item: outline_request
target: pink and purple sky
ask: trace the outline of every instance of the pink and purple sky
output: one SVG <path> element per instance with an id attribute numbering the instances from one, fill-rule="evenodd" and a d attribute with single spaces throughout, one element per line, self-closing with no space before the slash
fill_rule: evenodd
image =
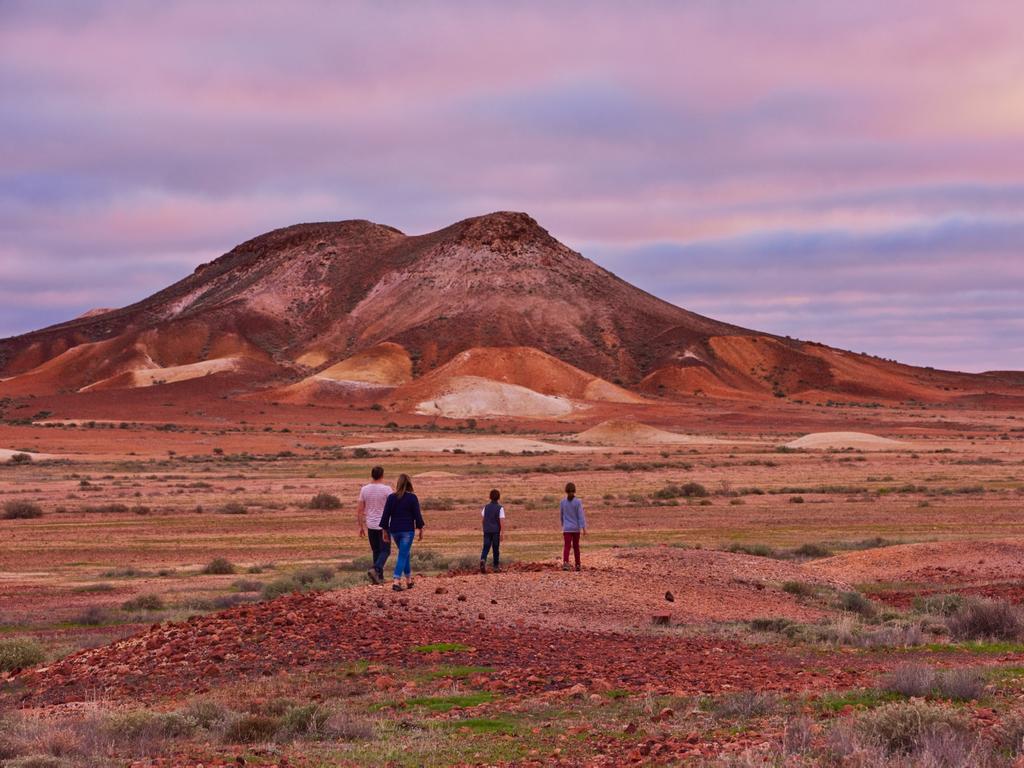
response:
<path id="1" fill-rule="evenodd" d="M 637 285 L 684 307 L 734 323 L 918 364 L 966 370 L 1024 369 L 1024 5 L 1010 1 L 893 0 L 853 3 L 821 0 L 609 3 L 599 2 L 66 2 L 0 0 L 0 338 L 64 320 L 94 306 L 120 306 L 145 297 L 259 232 L 302 221 L 366 218 L 419 234 L 492 209 L 526 210 L 559 239 Z"/>

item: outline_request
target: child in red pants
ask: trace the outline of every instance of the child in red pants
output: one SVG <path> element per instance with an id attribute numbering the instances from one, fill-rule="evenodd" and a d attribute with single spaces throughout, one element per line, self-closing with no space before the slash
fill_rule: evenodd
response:
<path id="1" fill-rule="evenodd" d="M 576 488 L 573 482 L 568 482 L 565 488 L 566 496 L 560 503 L 560 514 L 563 532 L 563 570 L 570 570 L 569 559 L 570 547 L 573 551 L 576 571 L 581 571 L 580 546 L 580 536 L 586 534 L 586 518 L 581 500 L 576 497 Z"/>

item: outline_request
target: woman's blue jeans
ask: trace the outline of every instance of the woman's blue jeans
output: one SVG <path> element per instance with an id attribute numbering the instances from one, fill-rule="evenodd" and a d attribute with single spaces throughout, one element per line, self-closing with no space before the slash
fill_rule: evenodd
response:
<path id="1" fill-rule="evenodd" d="M 391 538 L 393 542 L 397 547 L 398 553 L 394 569 L 394 579 L 399 579 L 403 574 L 407 577 L 411 576 L 411 570 L 410 555 L 415 533 L 414 531 L 406 531 L 392 533 Z"/>

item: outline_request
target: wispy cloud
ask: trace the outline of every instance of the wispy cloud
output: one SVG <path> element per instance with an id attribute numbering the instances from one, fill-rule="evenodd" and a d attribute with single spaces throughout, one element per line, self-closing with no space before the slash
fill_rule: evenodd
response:
<path id="1" fill-rule="evenodd" d="M 614 3 L 372 3 L 150 2 L 42 3 L 8 0 L 0 6 L 0 192 L 0 334 L 24 331 L 102 305 L 125 303 L 143 297 L 258 232 L 303 220 L 369 218 L 420 233 L 494 208 L 528 210 L 558 237 L 658 295 L 722 319 L 926 364 L 976 369 L 1024 367 L 1020 341 L 1024 211 L 1024 50 L 1018 43 L 1024 9 L 997 1 L 899 0 L 888 3 L 645 3 L 641 11 Z"/>

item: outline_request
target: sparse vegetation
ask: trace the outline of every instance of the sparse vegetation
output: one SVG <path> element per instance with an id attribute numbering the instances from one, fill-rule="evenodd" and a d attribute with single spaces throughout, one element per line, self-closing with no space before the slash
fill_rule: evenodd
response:
<path id="1" fill-rule="evenodd" d="M 958 640 L 1017 640 L 1021 638 L 1024 627 L 1020 610 L 1005 600 L 972 599 L 965 602 L 949 614 L 946 620 L 946 625 L 951 636 Z"/>
<path id="2" fill-rule="evenodd" d="M 45 654 L 42 648 L 36 641 L 29 638 L 7 638 L 0 640 L 0 671 L 8 672 L 14 670 L 30 667 L 40 663 L 44 660 Z"/>
<path id="3" fill-rule="evenodd" d="M 3 508 L 3 517 L 6 519 L 27 519 L 38 518 L 42 516 L 43 512 L 40 506 L 32 502 L 21 500 L 12 500 L 4 503 Z"/>
<path id="4" fill-rule="evenodd" d="M 202 573 L 209 575 L 229 575 L 236 573 L 236 566 L 224 557 L 217 557 L 212 560 L 202 569 Z"/>
<path id="5" fill-rule="evenodd" d="M 341 508 L 341 501 L 337 496 L 324 492 L 320 492 L 313 496 L 309 504 L 311 509 L 322 510 L 333 510 Z"/>

